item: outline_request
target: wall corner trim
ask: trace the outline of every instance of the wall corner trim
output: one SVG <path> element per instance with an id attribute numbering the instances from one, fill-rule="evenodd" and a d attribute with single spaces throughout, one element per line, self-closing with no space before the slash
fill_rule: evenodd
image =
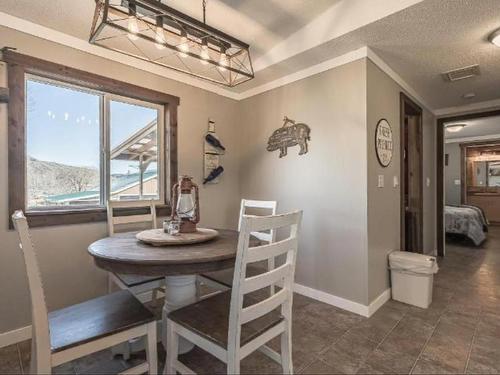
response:
<path id="1" fill-rule="evenodd" d="M 384 61 L 372 50 L 367 46 L 367 57 L 377 66 L 403 88 L 409 95 L 433 114 L 436 115 L 435 111 L 410 85 Z"/>
<path id="2" fill-rule="evenodd" d="M 381 307 L 388 301 L 391 299 L 391 288 L 388 288 L 372 301 L 368 307 L 368 316 L 372 315 Z"/>
<path id="3" fill-rule="evenodd" d="M 294 292 L 305 296 L 328 304 L 357 314 L 366 317 L 370 317 L 374 313 L 386 302 L 391 298 L 391 290 L 390 288 L 386 290 L 381 294 L 368 306 L 322 291 L 296 283 L 294 285 Z"/>
<path id="4" fill-rule="evenodd" d="M 1 333 L 0 334 L 0 348 L 15 344 L 26 340 L 30 339 L 32 335 L 32 326 L 31 325 Z"/>

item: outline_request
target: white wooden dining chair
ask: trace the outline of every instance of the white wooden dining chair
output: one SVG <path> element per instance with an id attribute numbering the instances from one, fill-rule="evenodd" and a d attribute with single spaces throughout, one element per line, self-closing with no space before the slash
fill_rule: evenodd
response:
<path id="1" fill-rule="evenodd" d="M 146 224 L 152 229 L 156 229 L 156 212 L 153 200 L 139 202 L 137 201 L 115 201 L 109 200 L 107 204 L 107 215 L 108 235 L 112 236 L 118 231 L 119 227 L 124 227 L 129 230 L 131 225 Z M 114 273 L 108 272 L 108 291 L 111 292 L 114 284 L 121 289 L 128 289 L 145 303 L 150 300 L 157 301 L 158 297 L 158 293 L 163 292 L 164 282 L 164 278 L 160 276 L 148 276 Z M 148 211 L 147 213 L 120 215 L 120 209 L 122 213 L 127 209 L 137 209 L 142 208 Z"/>
<path id="2" fill-rule="evenodd" d="M 226 290 L 232 287 L 234 268 L 227 269 L 203 274 L 199 276 L 199 281 L 209 286 L 218 290 Z M 249 209 L 255 210 L 259 210 L 259 213 L 267 215 L 276 215 L 277 209 L 277 201 L 269 201 L 257 200 L 241 199 L 240 212 L 238 224 L 238 231 L 241 231 L 242 219 Z M 252 233 L 252 236 L 264 243 L 271 243 L 275 241 L 276 234 L 274 229 L 267 231 L 257 231 Z M 262 267 L 255 265 L 249 266 L 248 274 L 253 276 L 262 272 Z M 275 258 L 269 258 L 267 266 L 268 270 L 274 269 L 275 265 Z M 274 287 L 271 287 L 271 293 L 274 293 Z"/>
<path id="3" fill-rule="evenodd" d="M 182 374 L 193 373 L 190 369 L 178 360 L 178 347 L 179 337 L 183 337 L 227 364 L 227 374 L 236 374 L 240 373 L 240 361 L 253 352 L 259 350 L 282 365 L 283 372 L 289 374 L 293 373 L 291 335 L 293 286 L 299 230 L 302 216 L 302 210 L 292 213 L 274 216 L 259 217 L 255 216 L 243 216 L 241 224 L 232 290 L 221 293 L 170 313 L 167 318 L 167 360 L 164 374 L 175 374 L 177 370 Z M 272 230 L 289 226 L 291 232 L 286 239 L 276 242 L 249 248 L 250 234 L 257 231 Z M 285 263 L 276 268 L 256 276 L 248 276 L 246 271 L 249 264 L 282 255 L 286 254 Z M 281 355 L 265 344 L 277 336 L 281 336 Z M 283 287 L 274 294 L 257 292 L 278 284 Z"/>
<path id="4" fill-rule="evenodd" d="M 147 336 L 146 362 L 141 363 L 125 371 L 126 374 L 157 373 L 156 321 L 154 316 L 127 290 L 121 291 L 48 313 L 42 281 L 37 261 L 37 256 L 30 235 L 27 221 L 22 211 L 16 211 L 12 216 L 13 224 L 18 233 L 26 267 L 32 307 L 32 329 L 31 374 L 51 374 L 53 367 L 110 347 L 128 340 Z"/>

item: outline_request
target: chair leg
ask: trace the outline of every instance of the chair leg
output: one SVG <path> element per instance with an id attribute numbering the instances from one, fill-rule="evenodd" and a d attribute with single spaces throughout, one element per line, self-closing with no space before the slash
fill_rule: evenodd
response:
<path id="1" fill-rule="evenodd" d="M 109 295 L 112 292 L 113 288 L 113 281 L 110 275 L 108 273 L 107 278 L 108 283 L 107 287 L 107 291 Z"/>
<path id="2" fill-rule="evenodd" d="M 230 348 L 228 348 L 227 367 L 227 373 L 228 375 L 235 374 L 240 374 L 240 359 L 239 350 L 233 350 Z"/>
<path id="3" fill-rule="evenodd" d="M 147 344 L 146 351 L 146 357 L 148 362 L 149 368 L 149 374 L 158 374 L 157 351 L 157 347 L 156 332 L 157 334 L 156 321 L 148 324 Z"/>
<path id="4" fill-rule="evenodd" d="M 201 282 L 198 276 L 196 279 L 196 299 L 197 301 L 201 299 Z"/>
<path id="5" fill-rule="evenodd" d="M 164 370 L 164 375 L 169 374 L 176 374 L 175 365 L 176 360 L 177 362 L 178 354 L 179 337 L 174 328 L 174 323 L 167 319 L 167 346 L 166 350 L 167 350 L 166 362 Z"/>
<path id="6" fill-rule="evenodd" d="M 152 296 L 151 300 L 154 307 L 155 305 L 155 308 L 158 304 L 158 288 L 154 288 L 152 291 Z"/>
<path id="7" fill-rule="evenodd" d="M 51 374 L 52 372 L 50 353 L 49 349 L 47 347 L 47 353 L 38 353 L 36 345 L 35 338 L 33 338 L 31 345 L 31 351 L 30 374 Z"/>
<path id="8" fill-rule="evenodd" d="M 286 374 L 293 374 L 292 351 L 291 325 L 287 324 L 285 331 L 281 335 L 281 357 L 283 373 Z"/>

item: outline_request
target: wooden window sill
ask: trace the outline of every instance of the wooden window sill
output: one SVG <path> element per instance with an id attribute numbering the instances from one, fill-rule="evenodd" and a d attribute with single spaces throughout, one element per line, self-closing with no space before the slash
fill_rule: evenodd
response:
<path id="1" fill-rule="evenodd" d="M 67 209 L 39 210 L 27 211 L 25 215 L 28 221 L 30 227 L 40 227 L 64 225 L 81 224 L 99 222 L 105 222 L 107 219 L 107 213 L 105 208 L 81 208 L 79 209 Z M 156 214 L 158 217 L 171 215 L 171 207 L 167 205 L 158 205 L 156 208 Z M 123 215 L 132 214 L 139 214 L 143 209 L 146 213 L 147 209 L 140 208 L 134 209 L 127 208 L 129 209 L 123 209 Z M 9 224 L 10 229 L 14 229 L 11 221 Z"/>

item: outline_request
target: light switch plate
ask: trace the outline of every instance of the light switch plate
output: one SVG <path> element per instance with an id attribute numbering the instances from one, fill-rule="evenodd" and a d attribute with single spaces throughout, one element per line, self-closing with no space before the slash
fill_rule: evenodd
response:
<path id="1" fill-rule="evenodd" d="M 396 188 L 399 186 L 399 181 L 398 176 L 394 176 L 393 179 L 393 187 Z"/>
<path id="2" fill-rule="evenodd" d="M 455 185 L 461 185 L 461 180 L 457 179 L 455 179 L 454 182 Z"/>
<path id="3" fill-rule="evenodd" d="M 426 180 L 426 186 L 429 187 L 430 187 L 431 181 L 429 177 L 427 177 Z"/>
<path id="4" fill-rule="evenodd" d="M 378 175 L 378 188 L 383 188 L 384 186 L 384 175 Z"/>

